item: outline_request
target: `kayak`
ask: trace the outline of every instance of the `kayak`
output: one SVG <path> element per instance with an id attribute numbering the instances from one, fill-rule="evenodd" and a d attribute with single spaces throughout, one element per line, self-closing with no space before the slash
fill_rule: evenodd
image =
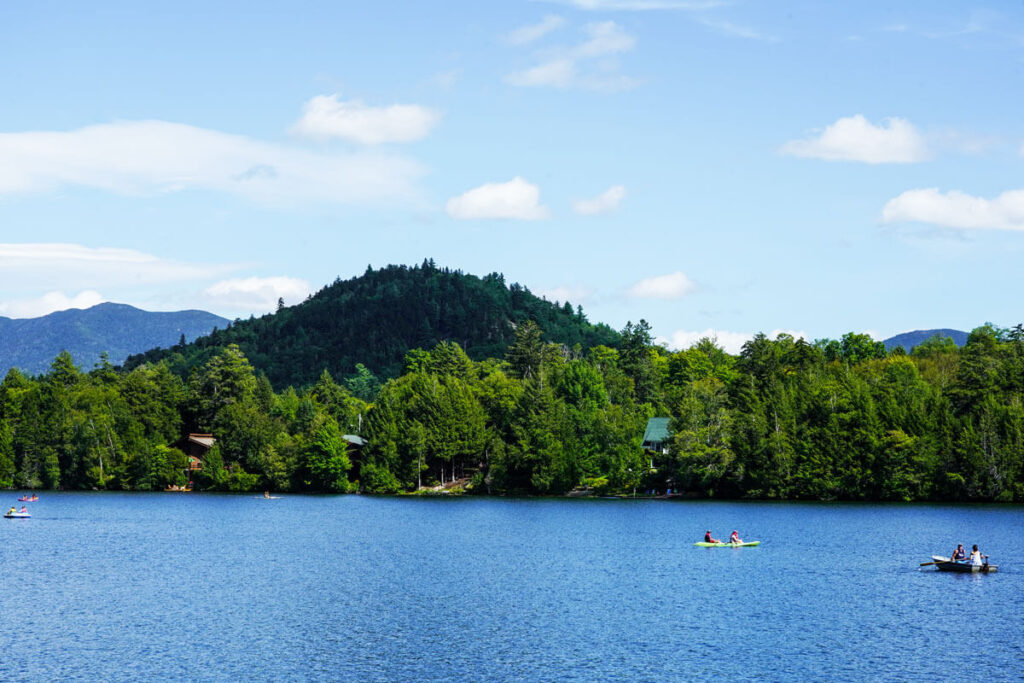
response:
<path id="1" fill-rule="evenodd" d="M 32 497 L 34 498 L 26 497 L 19 497 L 21 498 L 17 498 L 18 502 L 36 502 L 38 501 L 38 497 Z"/>
<path id="2" fill-rule="evenodd" d="M 710 543 L 701 541 L 694 544 L 695 546 L 706 547 L 751 547 L 759 545 L 760 541 L 753 541 L 738 543 Z"/>
<path id="3" fill-rule="evenodd" d="M 28 513 L 15 512 L 13 513 L 6 513 L 3 517 L 12 519 L 17 518 L 30 518 L 32 514 Z"/>

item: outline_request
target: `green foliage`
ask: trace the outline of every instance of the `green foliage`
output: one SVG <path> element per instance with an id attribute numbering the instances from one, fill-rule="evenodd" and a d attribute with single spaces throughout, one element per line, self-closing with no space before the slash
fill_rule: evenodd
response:
<path id="1" fill-rule="evenodd" d="M 607 326 L 589 324 L 581 309 L 556 305 L 536 296 L 519 284 L 506 285 L 504 277 L 496 272 L 482 278 L 437 266 L 430 259 L 417 266 L 388 266 L 345 281 L 337 280 L 300 304 L 278 309 L 275 313 L 231 324 L 191 343 L 168 349 L 156 349 L 127 358 L 126 369 L 165 360 L 183 377 L 204 364 L 230 344 L 236 344 L 257 370 L 264 372 L 275 387 L 304 386 L 314 383 L 325 369 L 335 378 L 352 377 L 360 363 L 376 376 L 386 379 L 400 376 L 409 350 L 433 348 L 442 341 L 455 341 L 472 360 L 502 357 L 521 323 L 533 320 L 544 330 L 543 341 L 588 348 L 598 344 L 616 345 L 619 336 Z M 362 400 L 372 400 L 372 388 L 349 387 Z"/>
<path id="2" fill-rule="evenodd" d="M 307 443 L 301 450 L 302 467 L 308 478 L 309 485 L 312 489 L 336 493 L 349 492 L 352 488 L 348 480 L 348 473 L 352 466 L 347 454 L 347 443 L 343 438 L 336 422 L 333 418 L 322 414 L 312 427 Z"/>
<path id="3" fill-rule="evenodd" d="M 102 361 L 89 373 L 81 373 L 66 354 L 57 355 L 48 374 L 31 379 L 12 369 L 0 384 L 0 487 L 158 490 L 194 479 L 196 489 L 221 491 L 286 490 L 390 493 L 424 491 L 559 495 L 583 486 L 598 495 L 675 489 L 706 496 L 840 500 L 893 500 L 1024 501 L 1024 326 L 1005 331 L 986 324 L 973 331 L 962 349 L 936 338 L 908 353 L 888 353 L 866 335 L 851 334 L 811 345 L 787 335 L 753 337 L 734 358 L 708 338 L 673 354 L 654 345 L 646 322 L 624 327 L 620 347 L 558 345 L 527 317 L 492 358 L 478 361 L 455 341 L 439 340 L 427 349 L 402 350 L 402 373 L 383 383 L 364 365 L 338 384 L 323 366 L 309 385 L 275 391 L 267 377 L 257 373 L 241 345 L 210 346 L 180 380 L 181 358 L 119 370 Z M 669 416 L 672 435 L 667 453 L 643 451 L 640 443 L 648 418 Z M 193 474 L 179 445 L 193 431 L 212 431 L 217 442 Z M 523 293 L 491 277 L 484 286 L 528 300 Z M 560 308 L 559 315 L 581 317 Z"/>

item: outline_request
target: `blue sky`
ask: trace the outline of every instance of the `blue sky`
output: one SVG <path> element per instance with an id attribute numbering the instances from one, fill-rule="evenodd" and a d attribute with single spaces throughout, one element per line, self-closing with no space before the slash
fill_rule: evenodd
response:
<path id="1" fill-rule="evenodd" d="M 480 275 L 497 270 L 548 298 L 582 305 L 591 319 L 619 327 L 645 317 L 659 337 L 677 348 L 710 334 L 734 352 L 751 333 L 789 331 L 812 339 L 863 330 L 882 338 L 905 330 L 1024 322 L 1019 298 L 1024 237 L 1024 11 L 1019 3 L 898 2 L 857 4 L 640 0 L 505 1 L 501 2 L 178 2 L 165 7 L 133 2 L 0 3 L 0 316 L 25 317 L 112 300 L 154 310 L 201 308 L 232 318 L 271 311 L 279 296 L 292 305 L 331 281 L 391 263 L 435 262 Z"/>

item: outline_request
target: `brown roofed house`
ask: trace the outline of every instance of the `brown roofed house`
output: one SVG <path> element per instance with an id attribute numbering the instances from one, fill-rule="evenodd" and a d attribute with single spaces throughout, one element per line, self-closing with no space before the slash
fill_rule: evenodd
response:
<path id="1" fill-rule="evenodd" d="M 212 447 L 216 441 L 212 434 L 196 433 L 190 433 L 184 441 L 184 449 L 185 453 L 188 458 L 188 467 L 189 471 L 198 471 L 202 470 L 202 459 Z"/>

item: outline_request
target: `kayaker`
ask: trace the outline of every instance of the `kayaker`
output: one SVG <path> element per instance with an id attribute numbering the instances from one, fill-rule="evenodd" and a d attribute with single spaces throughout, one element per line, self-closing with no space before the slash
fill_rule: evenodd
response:
<path id="1" fill-rule="evenodd" d="M 966 552 L 962 544 L 958 544 L 956 549 L 951 556 L 951 560 L 954 562 L 961 562 L 966 560 Z"/>
<path id="2" fill-rule="evenodd" d="M 721 541 L 712 537 L 710 529 L 705 533 L 704 541 L 708 543 L 721 543 Z"/>
<path id="3" fill-rule="evenodd" d="M 979 550 L 977 544 L 972 545 L 972 551 L 970 557 L 970 564 L 977 566 L 982 566 L 983 564 L 987 564 L 988 555 L 982 555 Z"/>
<path id="4" fill-rule="evenodd" d="M 735 544 L 739 544 L 743 541 L 739 538 L 737 530 L 734 530 L 730 536 L 729 542 Z"/>
<path id="5" fill-rule="evenodd" d="M 7 514 L 10 515 L 12 515 L 17 513 L 16 507 L 14 506 L 12 506 L 10 510 L 9 510 Z"/>

